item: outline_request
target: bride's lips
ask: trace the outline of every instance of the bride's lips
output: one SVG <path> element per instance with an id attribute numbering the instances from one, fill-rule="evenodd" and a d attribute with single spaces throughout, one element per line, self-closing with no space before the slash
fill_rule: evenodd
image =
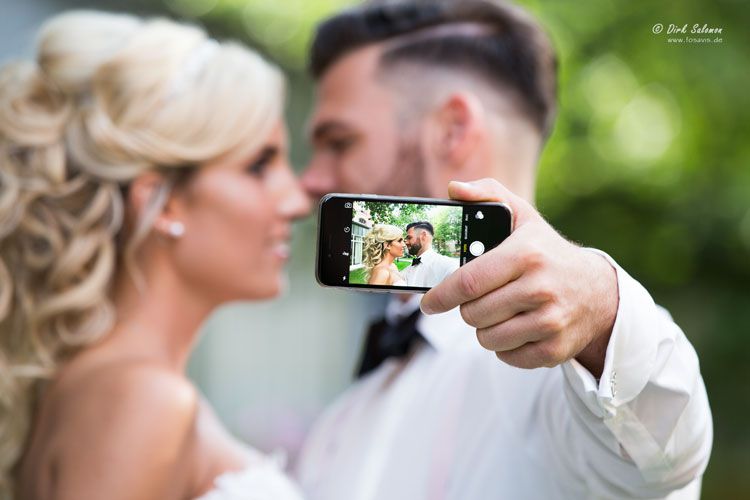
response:
<path id="1" fill-rule="evenodd" d="M 277 258 L 283 262 L 287 261 L 290 256 L 290 246 L 287 240 L 275 243 L 272 247 L 272 252 Z"/>
<path id="2" fill-rule="evenodd" d="M 289 259 L 290 255 L 291 229 L 287 226 L 277 228 L 271 239 L 273 243 L 271 247 L 273 255 L 283 263 Z"/>

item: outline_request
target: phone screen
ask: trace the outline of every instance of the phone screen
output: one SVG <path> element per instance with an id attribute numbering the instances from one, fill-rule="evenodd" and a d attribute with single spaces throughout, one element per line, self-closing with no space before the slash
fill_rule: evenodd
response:
<path id="1" fill-rule="evenodd" d="M 501 203 L 463 203 L 438 199 L 384 197 L 369 195 L 328 195 L 321 201 L 319 220 L 317 279 L 322 285 L 365 289 L 375 291 L 425 292 L 438 284 L 458 268 L 497 246 L 511 233 L 512 215 L 508 206 Z"/>

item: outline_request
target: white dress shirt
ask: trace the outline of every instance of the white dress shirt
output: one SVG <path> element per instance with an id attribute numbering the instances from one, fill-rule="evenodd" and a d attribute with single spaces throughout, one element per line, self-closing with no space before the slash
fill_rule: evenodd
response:
<path id="1" fill-rule="evenodd" d="M 420 257 L 420 264 L 416 266 L 412 265 L 408 266 L 402 273 L 406 281 L 408 286 L 421 287 L 433 287 L 442 281 L 459 267 L 459 259 L 449 257 L 439 254 L 430 248 L 423 253 Z"/>
<path id="2" fill-rule="evenodd" d="M 418 328 L 426 340 L 407 361 L 390 359 L 352 386 L 326 411 L 311 432 L 298 462 L 297 477 L 309 500 L 433 500 L 646 498 L 697 499 L 712 445 L 712 416 L 694 348 L 666 311 L 655 305 L 647 291 L 603 253 L 617 269 L 620 303 L 599 382 L 574 359 L 552 369 L 523 370 L 506 365 L 478 345 L 473 329 L 463 322 L 457 309 L 440 315 L 420 317 Z M 393 300 L 387 314 L 406 313 L 417 304 L 418 296 L 404 306 Z"/>

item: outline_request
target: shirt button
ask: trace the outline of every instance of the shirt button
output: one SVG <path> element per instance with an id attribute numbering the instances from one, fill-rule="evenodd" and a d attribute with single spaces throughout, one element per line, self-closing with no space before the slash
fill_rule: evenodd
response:
<path id="1" fill-rule="evenodd" d="M 612 396 L 613 397 L 617 396 L 616 395 L 616 371 L 613 371 L 610 378 L 610 388 Z"/>

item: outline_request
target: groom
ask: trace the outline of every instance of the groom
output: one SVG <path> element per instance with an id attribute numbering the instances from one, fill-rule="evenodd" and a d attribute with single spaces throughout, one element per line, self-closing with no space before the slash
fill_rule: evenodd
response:
<path id="1" fill-rule="evenodd" d="M 406 227 L 406 237 L 405 242 L 410 255 L 415 256 L 410 266 L 406 268 L 402 274 L 406 281 L 408 286 L 421 287 L 432 287 L 441 282 L 458 268 L 458 260 L 439 254 L 433 250 L 432 245 L 434 234 L 434 229 L 431 223 L 423 221 L 410 223 Z"/>
<path id="2" fill-rule="evenodd" d="M 697 499 L 712 445 L 712 418 L 696 352 L 680 328 L 641 285 L 604 252 L 579 247 L 556 232 L 533 207 L 538 158 L 555 118 L 556 60 L 548 37 L 530 16 L 518 8 L 496 0 L 412 1 L 366 3 L 329 19 L 319 29 L 312 47 L 311 67 L 317 82 L 317 104 L 310 124 L 314 155 L 301 181 L 312 195 L 340 192 L 505 201 L 513 207 L 516 226 L 511 236 L 495 249 L 458 269 L 423 298 L 422 306 L 434 315 L 420 314 L 418 294 L 410 302 L 390 301 L 385 318 L 370 329 L 364 360 L 378 360 L 325 413 L 311 432 L 298 463 L 298 479 L 310 500 L 439 500 L 627 498 Z M 492 178 L 469 184 L 448 182 Z"/>

